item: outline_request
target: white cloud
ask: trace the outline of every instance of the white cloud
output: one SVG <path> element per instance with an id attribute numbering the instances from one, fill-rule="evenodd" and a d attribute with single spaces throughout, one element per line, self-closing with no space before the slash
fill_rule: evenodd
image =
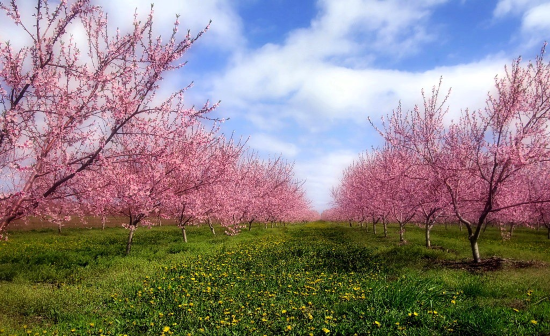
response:
<path id="1" fill-rule="evenodd" d="M 351 69 L 320 62 L 304 62 L 301 66 L 299 61 L 275 50 L 273 54 L 265 55 L 258 55 L 245 67 L 238 66 L 217 83 L 217 92 L 212 95 L 219 96 L 231 108 L 235 108 L 255 117 L 248 118 L 263 128 L 267 125 L 277 125 L 272 119 L 292 118 L 307 128 L 314 128 L 329 121 L 341 119 L 350 119 L 356 122 L 364 122 L 368 116 L 376 117 L 390 112 L 402 100 L 405 106 L 421 102 L 420 89 L 430 90 L 432 86 L 438 83 L 440 76 L 444 77 L 444 87 L 454 87 L 450 102 L 454 109 L 483 107 L 487 92 L 492 88 L 494 76 L 502 70 L 504 64 L 508 63 L 505 58 L 489 58 L 476 63 L 437 68 L 429 71 L 416 73 L 403 71 L 370 69 Z M 278 101 L 273 108 L 260 108 L 267 101 Z M 281 59 L 279 63 L 270 61 L 277 58 Z M 267 58 L 266 65 L 262 62 Z"/>
<path id="2" fill-rule="evenodd" d="M 176 18 L 176 14 L 180 15 L 180 20 L 179 34 L 184 35 L 189 28 L 193 36 L 206 27 L 211 19 L 212 24 L 210 29 L 203 39 L 207 41 L 206 45 L 227 50 L 242 46 L 244 42 L 242 31 L 242 21 L 235 11 L 231 0 L 203 0 L 199 1 L 187 0 L 115 0 L 97 0 L 95 3 L 103 7 L 109 15 L 109 23 L 115 27 L 126 28 L 131 26 L 136 8 L 140 18 L 145 18 L 149 13 L 151 3 L 154 3 L 154 15 L 155 33 L 162 36 L 167 40 L 172 32 L 172 28 Z"/>
<path id="3" fill-rule="evenodd" d="M 271 135 L 263 133 L 258 133 L 251 136 L 247 144 L 252 148 L 260 151 L 265 152 L 271 153 L 277 155 L 281 155 L 286 158 L 291 158 L 296 156 L 300 152 L 297 146 L 291 143 L 285 142 Z"/>
<path id="4" fill-rule="evenodd" d="M 522 31 L 541 31 L 547 35 L 550 31 L 550 20 L 549 22 L 550 14 L 550 3 L 546 3 L 534 7 L 530 9 L 524 14 L 522 26 Z"/>
<path id="5" fill-rule="evenodd" d="M 550 34 L 550 23 L 547 21 L 550 16 L 550 4 L 548 0 L 500 0 L 495 8 L 493 14 L 496 19 L 500 19 L 507 16 L 516 16 L 521 17 L 521 28 L 518 34 L 514 35 L 514 38 L 521 42 L 521 49 L 527 49 L 540 46 L 547 39 Z"/>
<path id="6" fill-rule="evenodd" d="M 520 15 L 531 8 L 543 3 L 547 2 L 547 0 L 499 0 L 493 12 L 493 14 L 496 18 L 500 18 L 509 15 Z"/>
<path id="7" fill-rule="evenodd" d="M 305 187 L 308 197 L 312 202 L 313 207 L 317 210 L 321 211 L 329 208 L 332 200 L 331 193 L 331 189 L 339 185 L 341 176 L 344 169 L 350 165 L 359 155 L 348 150 L 339 150 L 327 153 L 310 159 L 306 161 L 298 161 L 294 164 L 297 177 L 306 180 Z"/>
<path id="8" fill-rule="evenodd" d="M 312 23 L 311 35 L 317 35 L 331 42 L 346 41 L 346 45 L 368 50 L 374 50 L 379 53 L 396 55 L 414 53 L 425 42 L 432 40 L 434 36 L 427 28 L 427 22 L 432 8 L 447 1 L 445 0 L 423 0 L 417 1 L 389 0 L 385 1 L 367 0 L 343 0 L 339 1 L 321 0 L 320 4 L 322 15 Z"/>
<path id="9" fill-rule="evenodd" d="M 443 0 L 403 1 L 344 0 L 336 1 L 320 0 L 320 13 L 309 28 L 293 31 L 282 45 L 268 44 L 259 49 L 239 52 L 233 60 L 226 73 L 214 80 L 213 88 L 209 95 L 223 100 L 223 108 L 237 114 L 246 115 L 258 128 L 272 130 L 276 127 L 283 127 L 282 119 L 293 119 L 311 131 L 331 120 L 346 119 L 364 123 L 368 115 L 376 117 L 391 111 L 401 99 L 405 104 L 421 103 L 420 89 L 428 89 L 439 82 L 439 76 L 444 76 L 444 85 L 456 88 L 452 96 L 453 108 L 483 107 L 486 93 L 492 86 L 494 76 L 506 62 L 492 58 L 473 63 L 435 69 L 424 72 L 412 72 L 376 69 L 368 66 L 369 61 L 357 68 L 347 62 L 362 57 L 368 60 L 374 57 L 392 57 L 385 54 L 395 48 L 411 52 L 426 42 L 426 36 L 417 32 L 426 28 L 428 18 L 434 6 L 441 4 Z M 381 49 L 387 50 L 380 54 Z"/>

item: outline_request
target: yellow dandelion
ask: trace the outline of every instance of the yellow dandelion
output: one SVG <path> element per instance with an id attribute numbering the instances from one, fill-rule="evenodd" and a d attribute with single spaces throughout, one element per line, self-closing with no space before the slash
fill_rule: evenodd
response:
<path id="1" fill-rule="evenodd" d="M 452 305 L 453 304 L 456 304 L 456 301 L 455 300 L 451 300 Z"/>
<path id="2" fill-rule="evenodd" d="M 322 331 L 328 334 L 329 332 L 330 334 L 330 330 L 326 328 L 322 328 Z"/>
<path id="3" fill-rule="evenodd" d="M 164 326 L 163 328 L 163 332 L 167 332 L 170 331 L 170 327 L 168 326 Z"/>
<path id="4" fill-rule="evenodd" d="M 286 330 L 288 331 L 292 330 L 292 327 L 289 325 L 287 325 Z"/>
<path id="5" fill-rule="evenodd" d="M 539 323 L 535 320 L 534 320 L 529 321 L 533 324 L 535 324 L 535 325 Z"/>
<path id="6" fill-rule="evenodd" d="M 374 323 L 377 327 L 381 327 L 381 323 L 377 321 L 374 321 Z"/>

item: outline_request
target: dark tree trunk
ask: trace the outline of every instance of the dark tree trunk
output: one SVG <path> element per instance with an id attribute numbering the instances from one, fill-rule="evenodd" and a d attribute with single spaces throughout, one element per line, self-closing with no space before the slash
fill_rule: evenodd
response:
<path id="1" fill-rule="evenodd" d="M 432 225 L 428 224 L 426 224 L 425 229 L 426 246 L 427 248 L 431 248 L 430 232 Z"/>

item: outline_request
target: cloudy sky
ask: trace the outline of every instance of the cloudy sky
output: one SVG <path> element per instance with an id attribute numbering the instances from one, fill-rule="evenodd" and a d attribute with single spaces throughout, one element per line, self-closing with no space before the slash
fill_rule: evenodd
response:
<path id="1" fill-rule="evenodd" d="M 550 0 L 229 0 L 96 0 L 109 14 L 110 24 L 122 27 L 131 25 L 134 10 L 146 15 L 151 2 L 155 2 L 155 20 L 159 33 L 169 34 L 176 14 L 180 15 L 182 35 L 187 28 L 196 33 L 212 20 L 211 28 L 184 58 L 190 62 L 184 69 L 167 77 L 166 90 L 195 83 L 187 96 L 190 104 L 202 104 L 208 99 L 222 102 L 215 115 L 230 118 L 224 125 L 224 132 L 250 138 L 248 145 L 265 157 L 281 155 L 294 163 L 298 178 L 306 180 L 305 186 L 315 208 L 321 211 L 330 206 L 330 189 L 338 183 L 342 171 L 359 153 L 381 144 L 381 139 L 367 121 L 369 116 L 375 120 L 390 112 L 401 102 L 406 109 L 421 101 L 420 89 L 436 85 L 442 75 L 445 89 L 452 87 L 450 119 L 466 108 L 475 109 L 483 107 L 486 94 L 491 90 L 495 75 L 503 72 L 504 65 L 521 55 L 527 60 L 537 56 L 544 41 L 550 37 Z"/>
<path id="2" fill-rule="evenodd" d="M 481 109 L 497 74 L 502 73 L 504 65 L 521 55 L 528 61 L 537 55 L 544 41 L 550 37 L 550 1 L 537 0 L 215 0 L 156 0 L 154 8 L 159 24 L 168 26 L 178 12 L 182 26 L 196 32 L 212 20 L 211 29 L 186 57 L 189 62 L 186 68 L 169 80 L 173 84 L 182 86 L 194 80 L 195 86 L 188 94 L 190 101 L 198 104 L 208 99 L 223 102 L 215 114 L 231 118 L 224 126 L 224 132 L 250 137 L 249 145 L 265 157 L 281 154 L 295 165 L 297 177 L 306 180 L 305 187 L 316 209 L 323 210 L 330 206 L 330 189 L 338 183 L 342 171 L 361 152 L 381 144 L 381 139 L 366 120 L 369 116 L 375 120 L 392 111 L 400 101 L 406 109 L 421 101 L 421 88 L 431 89 L 442 75 L 444 88 L 452 88 L 450 119 L 464 108 Z M 152 1 L 99 1 L 120 25 L 130 21 L 133 7 L 145 12 Z"/>

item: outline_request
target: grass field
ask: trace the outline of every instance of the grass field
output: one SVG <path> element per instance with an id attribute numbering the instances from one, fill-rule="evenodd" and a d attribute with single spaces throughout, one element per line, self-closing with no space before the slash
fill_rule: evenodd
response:
<path id="1" fill-rule="evenodd" d="M 396 227 L 391 226 L 388 238 L 368 232 L 364 228 L 320 222 L 267 229 L 257 226 L 234 237 L 222 235 L 213 236 L 208 228 L 192 228 L 188 229 L 189 243 L 184 244 L 177 227 L 167 226 L 137 230 L 130 256 L 123 256 L 127 231 L 119 228 L 97 229 L 65 228 L 60 236 L 54 228 L 11 232 L 9 241 L 0 243 L 0 335 L 245 335 L 249 334 L 330 335 L 550 335 L 550 244 L 545 231 L 518 229 L 511 240 L 503 242 L 496 230 L 489 228 L 479 241 L 482 257 L 497 261 L 494 271 L 471 271 L 462 261 L 471 257 L 466 235 L 455 227 L 435 227 L 432 232 L 433 249 L 423 248 L 423 230 L 408 226 L 406 236 L 409 244 L 399 245 Z"/>

